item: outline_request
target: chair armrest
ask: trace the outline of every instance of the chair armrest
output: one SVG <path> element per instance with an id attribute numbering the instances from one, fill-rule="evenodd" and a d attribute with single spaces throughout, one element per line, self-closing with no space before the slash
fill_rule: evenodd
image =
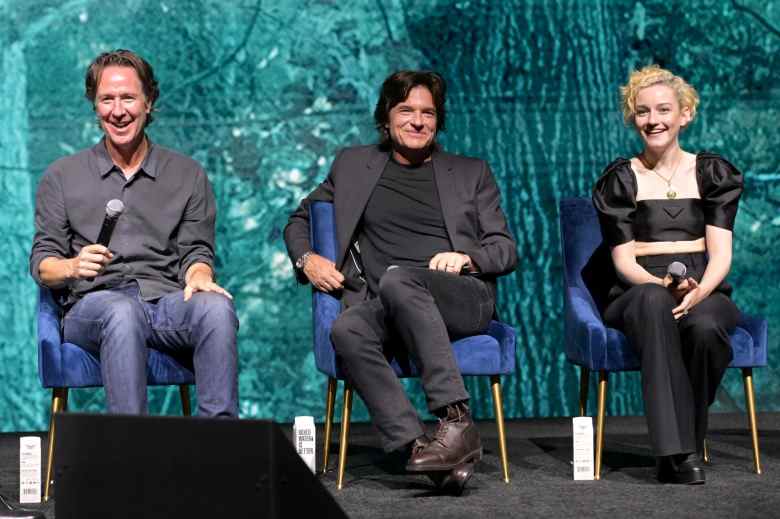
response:
<path id="1" fill-rule="evenodd" d="M 767 361 L 768 331 L 768 323 L 766 319 L 762 317 L 752 316 L 741 312 L 737 326 L 745 330 L 752 336 L 754 344 L 754 360 L 757 365 L 766 365 Z"/>
<path id="2" fill-rule="evenodd" d="M 498 342 L 501 359 L 500 360 L 500 374 L 510 374 L 515 372 L 516 368 L 516 333 L 514 327 L 500 321 L 492 320 L 486 333 L 492 337 Z"/>
<path id="3" fill-rule="evenodd" d="M 60 317 L 61 309 L 56 302 L 50 289 L 42 287 L 39 290 L 38 319 L 38 328 L 37 332 L 38 344 L 38 368 L 40 383 L 45 387 L 60 387 L 59 375 L 62 362 L 61 357 L 61 347 L 62 341 L 60 323 Z"/>
<path id="4" fill-rule="evenodd" d="M 341 311 L 341 303 L 331 295 L 314 290 L 312 295 L 313 339 L 313 345 L 316 367 L 323 373 L 332 377 L 338 376 L 335 350 L 330 337 L 332 326 Z"/>
<path id="5" fill-rule="evenodd" d="M 607 342 L 607 330 L 601 318 L 592 302 L 585 292 L 580 287 L 567 287 L 564 300 L 565 332 L 565 346 L 567 358 L 573 363 L 590 367 L 594 356 L 594 350 L 605 351 Z"/>
<path id="6" fill-rule="evenodd" d="M 335 298 L 329 294 L 312 289 L 312 307 L 315 363 L 319 371 L 334 378 L 338 376 L 337 368 L 336 355 L 330 336 L 333 323 L 341 311 L 341 303 Z M 314 201 L 310 207 L 310 242 L 314 252 L 335 262 L 338 248 L 336 236 L 334 208 L 332 203 L 319 201 Z"/>

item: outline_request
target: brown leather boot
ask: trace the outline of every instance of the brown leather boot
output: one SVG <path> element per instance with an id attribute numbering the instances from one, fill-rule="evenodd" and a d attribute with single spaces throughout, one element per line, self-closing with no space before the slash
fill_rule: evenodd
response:
<path id="1" fill-rule="evenodd" d="M 422 450 L 430 443 L 430 439 L 426 435 L 422 435 L 414 440 L 409 446 L 409 456 L 410 458 Z"/>
<path id="2" fill-rule="evenodd" d="M 458 465 L 449 471 L 445 471 L 431 472 L 426 475 L 433 481 L 437 488 L 440 492 L 457 496 L 461 495 L 467 483 L 473 474 L 475 462 L 471 461 Z"/>
<path id="3" fill-rule="evenodd" d="M 464 463 L 481 459 L 482 449 L 478 430 L 472 419 L 467 405 L 463 402 L 447 406 L 445 417 L 439 419 L 439 424 L 428 445 L 414 450 L 406 467 L 407 471 L 418 472 L 449 471 Z"/>

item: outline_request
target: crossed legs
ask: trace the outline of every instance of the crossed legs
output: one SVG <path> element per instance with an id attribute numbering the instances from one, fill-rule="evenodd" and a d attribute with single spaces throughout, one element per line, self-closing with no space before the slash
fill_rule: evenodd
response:
<path id="1" fill-rule="evenodd" d="M 348 308 L 335 322 L 331 334 L 337 352 L 342 360 L 350 382 L 364 401 L 382 441 L 383 448 L 388 452 L 403 447 L 424 434 L 420 420 L 390 364 L 393 357 L 402 363 L 411 359 L 419 369 L 428 407 L 433 412 L 469 398 L 452 352 L 451 339 L 479 333 L 487 327 L 493 314 L 494 300 L 485 282 L 469 276 L 460 276 L 422 268 L 399 267 L 389 271 L 381 278 L 378 297 Z"/>

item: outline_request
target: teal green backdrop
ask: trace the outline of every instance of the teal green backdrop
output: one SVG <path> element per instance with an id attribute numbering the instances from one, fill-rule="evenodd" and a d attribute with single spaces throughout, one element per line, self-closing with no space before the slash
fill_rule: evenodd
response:
<path id="1" fill-rule="evenodd" d="M 681 74 L 700 90 L 701 114 L 683 138 L 686 149 L 719 151 L 746 173 L 746 190 L 737 219 L 734 263 L 730 279 L 736 287 L 735 298 L 742 310 L 767 316 L 770 324 L 770 367 L 756 372 L 758 406 L 761 411 L 780 410 L 780 264 L 776 259 L 780 237 L 780 87 L 780 4 L 763 0 L 505 0 L 353 0 L 121 0 L 0 0 L 0 235 L 5 236 L 0 261 L 0 431 L 40 430 L 46 427 L 50 395 L 38 386 L 35 332 L 36 288 L 27 272 L 36 185 L 46 166 L 57 158 L 89 146 L 101 137 L 89 104 L 83 97 L 83 72 L 92 58 L 105 49 L 130 48 L 145 56 L 155 67 L 162 93 L 150 135 L 157 142 L 189 154 L 206 166 L 218 198 L 218 278 L 234 295 L 240 319 L 240 407 L 242 416 L 291 421 L 294 415 L 324 415 L 325 378 L 315 370 L 311 349 L 310 289 L 295 284 L 280 235 L 290 210 L 323 179 L 338 147 L 375 141 L 371 115 L 380 82 L 398 68 L 430 68 L 441 72 L 450 82 L 448 129 L 442 140 L 449 151 L 487 158 L 495 172 L 521 258 L 519 270 L 501 281 L 500 312 L 519 332 L 518 374 L 503 381 L 507 417 L 572 415 L 576 408 L 577 372 L 564 361 L 562 342 L 562 275 L 556 201 L 562 196 L 587 195 L 601 169 L 616 156 L 635 153 L 638 140 L 621 122 L 616 91 L 631 69 L 654 61 Z M 609 413 L 642 414 L 638 374 L 614 376 Z M 743 407 L 740 377 L 728 374 L 715 408 L 730 411 Z M 487 381 L 467 380 L 479 417 L 492 415 Z M 178 413 L 176 392 L 157 388 L 151 394 L 152 413 Z M 102 390 L 73 391 L 72 409 L 102 410 Z M 409 381 L 410 392 L 421 410 L 425 407 L 416 381 Z"/>

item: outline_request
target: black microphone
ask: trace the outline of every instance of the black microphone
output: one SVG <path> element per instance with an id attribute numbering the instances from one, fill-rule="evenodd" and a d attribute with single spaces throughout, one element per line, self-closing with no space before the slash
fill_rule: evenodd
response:
<path id="1" fill-rule="evenodd" d="M 125 208 L 123 202 L 118 199 L 112 199 L 107 204 L 105 217 L 96 243 L 108 247 L 116 223 L 119 217 L 123 212 Z"/>
<path id="2" fill-rule="evenodd" d="M 687 269 L 686 265 L 680 262 L 676 261 L 668 265 L 667 272 L 672 278 L 672 282 L 670 286 L 675 287 L 681 282 L 685 279 L 687 273 Z"/>

